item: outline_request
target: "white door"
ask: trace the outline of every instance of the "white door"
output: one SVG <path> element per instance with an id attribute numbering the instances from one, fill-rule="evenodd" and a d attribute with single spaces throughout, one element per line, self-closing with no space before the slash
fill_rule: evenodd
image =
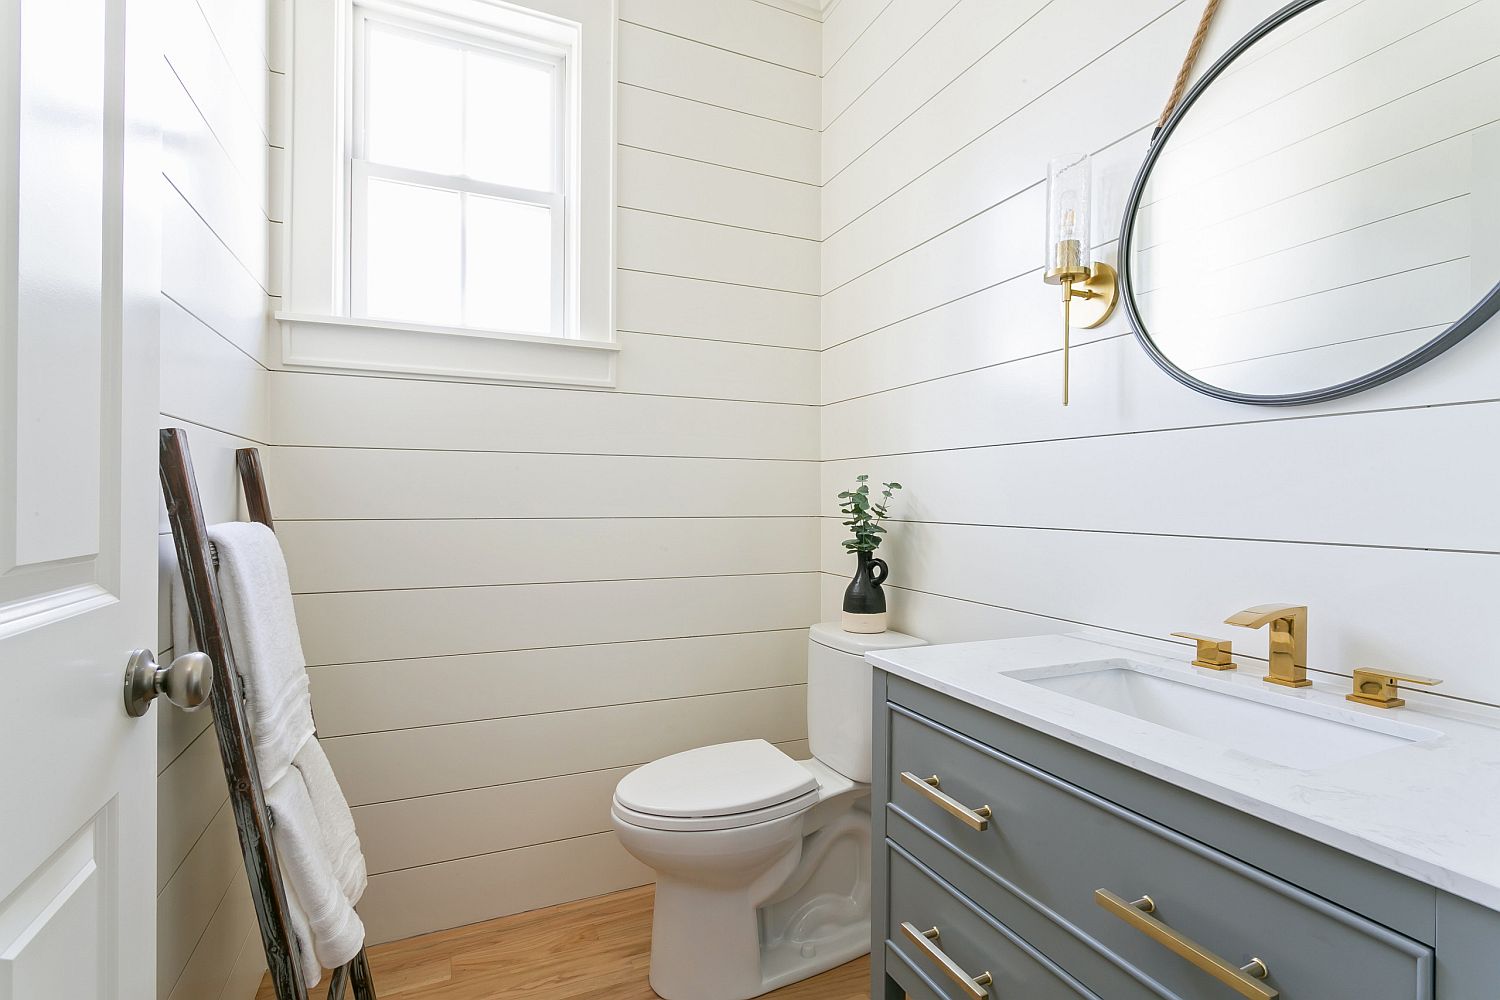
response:
<path id="1" fill-rule="evenodd" d="M 159 162 L 149 94 L 161 69 L 143 14 L 154 0 L 0 0 L 0 1000 L 149 1000 L 154 993 L 155 715 L 129 719 L 123 705 L 123 673 L 132 648 L 150 646 L 155 635 L 157 499 L 156 457 Z"/>

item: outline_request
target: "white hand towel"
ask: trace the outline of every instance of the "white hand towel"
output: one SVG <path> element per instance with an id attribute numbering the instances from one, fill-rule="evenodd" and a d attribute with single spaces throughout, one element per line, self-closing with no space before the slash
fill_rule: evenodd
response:
<path id="1" fill-rule="evenodd" d="M 229 637 L 244 690 L 247 715 L 263 788 L 269 789 L 280 781 L 305 743 L 313 738 L 314 730 L 307 676 L 285 562 L 273 531 L 261 524 L 253 522 L 230 522 L 210 526 L 208 532 L 219 553 L 218 583 Z"/>
<path id="2" fill-rule="evenodd" d="M 307 986 L 317 985 L 323 968 L 334 968 L 352 959 L 363 944 L 364 928 L 353 907 L 364 891 L 367 871 L 348 805 L 314 732 L 305 662 L 297 627 L 285 561 L 273 531 L 257 523 L 230 522 L 208 528 L 219 554 L 218 582 L 230 641 L 245 694 L 246 713 L 261 781 L 274 822 L 273 835 Z"/>
<path id="3" fill-rule="evenodd" d="M 266 799 L 275 821 L 273 836 L 306 986 L 318 985 L 323 969 L 343 965 L 357 954 L 364 940 L 364 928 L 336 874 L 308 787 L 298 767 L 291 767 L 278 783 L 267 789 Z"/>
<path id="4" fill-rule="evenodd" d="M 350 903 L 356 903 L 362 896 L 367 884 L 367 870 L 351 811 L 321 744 L 315 738 L 305 745 L 294 762 L 305 784 L 322 837 L 323 849 L 334 878 Z"/>

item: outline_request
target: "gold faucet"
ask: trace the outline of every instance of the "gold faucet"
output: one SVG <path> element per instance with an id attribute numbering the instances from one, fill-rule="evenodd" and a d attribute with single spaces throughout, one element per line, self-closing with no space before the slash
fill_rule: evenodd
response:
<path id="1" fill-rule="evenodd" d="M 1268 604 L 1248 608 L 1225 619 L 1225 623 L 1250 628 L 1259 628 L 1270 624 L 1269 653 L 1270 673 L 1264 678 L 1266 682 L 1294 688 L 1309 686 L 1312 682 L 1306 678 L 1306 660 L 1308 609 L 1305 605 Z"/>

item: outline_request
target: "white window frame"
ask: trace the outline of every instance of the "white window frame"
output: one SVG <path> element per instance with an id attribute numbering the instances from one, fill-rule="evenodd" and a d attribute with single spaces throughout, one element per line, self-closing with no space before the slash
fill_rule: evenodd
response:
<path id="1" fill-rule="evenodd" d="M 348 162 L 350 190 L 348 276 L 350 315 L 359 318 L 371 318 L 366 305 L 366 231 L 368 182 L 371 177 L 456 192 L 460 195 L 461 316 L 467 312 L 467 278 L 464 260 L 467 196 L 475 194 L 549 209 L 552 222 L 552 283 L 550 329 L 552 336 L 576 336 L 576 310 L 569 309 L 569 221 L 567 215 L 574 201 L 568 190 L 576 186 L 577 170 L 568 138 L 572 113 L 569 92 L 573 90 L 568 52 L 528 46 L 526 41 L 474 30 L 461 33 L 389 12 L 383 6 L 359 1 L 354 6 L 354 38 L 352 104 Z M 552 191 L 540 191 L 481 181 L 467 176 L 446 175 L 370 161 L 365 146 L 368 134 L 368 36 L 372 23 L 382 30 L 443 44 L 458 50 L 485 50 L 513 59 L 545 64 L 553 72 L 553 138 Z M 464 328 L 475 328 L 465 321 Z"/>
<path id="2" fill-rule="evenodd" d="M 282 276 L 285 308 L 279 314 L 283 367 L 414 373 L 442 378 L 613 386 L 615 380 L 614 287 L 614 171 L 615 3 L 611 0 L 325 0 L 293 3 L 287 119 L 293 123 L 282 219 L 286 219 Z M 363 32 L 378 21 L 379 30 L 407 31 L 462 47 L 490 49 L 506 56 L 550 62 L 556 67 L 557 181 L 549 193 L 369 162 L 362 147 L 365 78 Z M 375 177 L 550 207 L 553 225 L 553 336 L 365 317 L 362 221 L 368 181 Z"/>

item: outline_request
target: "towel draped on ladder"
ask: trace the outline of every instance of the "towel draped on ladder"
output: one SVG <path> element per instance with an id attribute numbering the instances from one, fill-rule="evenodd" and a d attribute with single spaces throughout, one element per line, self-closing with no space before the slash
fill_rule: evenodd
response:
<path id="1" fill-rule="evenodd" d="M 347 802 L 314 731 L 307 674 L 285 561 L 274 532 L 256 522 L 228 522 L 207 528 L 218 553 L 218 583 L 231 645 L 241 679 L 256 763 L 274 823 L 272 836 L 280 865 L 306 983 L 316 986 L 324 968 L 337 968 L 352 959 L 363 945 L 364 927 L 354 908 L 368 884 L 365 862 Z M 174 573 L 172 622 L 175 652 L 195 649 L 180 575 Z"/>

